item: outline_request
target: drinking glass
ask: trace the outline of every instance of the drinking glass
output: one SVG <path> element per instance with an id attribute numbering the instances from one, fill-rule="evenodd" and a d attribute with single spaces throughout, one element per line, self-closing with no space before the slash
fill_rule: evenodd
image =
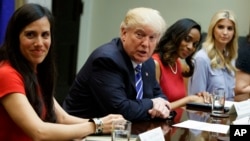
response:
<path id="1" fill-rule="evenodd" d="M 132 123 L 131 122 L 126 120 L 127 121 L 122 120 L 124 121 L 114 121 L 112 124 L 112 136 L 111 134 L 112 141 L 129 141 L 130 139 L 131 131 L 131 127 Z"/>
<path id="2" fill-rule="evenodd" d="M 212 116 L 214 113 L 214 115 L 218 114 L 222 114 L 224 113 L 225 97 L 225 90 L 222 88 L 217 88 L 213 90 L 212 95 L 212 112 L 211 110 Z"/>

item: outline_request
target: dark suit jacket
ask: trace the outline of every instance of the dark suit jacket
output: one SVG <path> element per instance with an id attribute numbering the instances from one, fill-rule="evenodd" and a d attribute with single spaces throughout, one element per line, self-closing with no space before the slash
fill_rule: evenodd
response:
<path id="1" fill-rule="evenodd" d="M 142 64 L 143 93 L 143 100 L 136 100 L 135 77 L 134 69 L 131 60 L 124 50 L 120 39 L 115 37 L 110 43 L 105 44 L 98 48 L 91 54 L 86 62 L 78 74 L 63 104 L 63 108 L 70 114 L 75 116 L 87 118 L 100 117 L 113 113 L 117 114 L 121 114 L 127 119 L 132 121 L 139 120 L 150 120 L 150 116 L 147 111 L 152 108 L 153 104 L 150 99 L 158 97 L 166 98 L 162 92 L 159 85 L 156 80 L 155 73 L 155 66 L 154 62 L 152 58 Z"/>

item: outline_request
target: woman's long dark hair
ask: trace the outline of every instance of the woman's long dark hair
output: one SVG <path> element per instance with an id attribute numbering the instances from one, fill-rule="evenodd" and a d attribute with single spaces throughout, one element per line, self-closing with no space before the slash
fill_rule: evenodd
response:
<path id="1" fill-rule="evenodd" d="M 187 37 L 191 29 L 196 28 L 200 33 L 200 37 L 201 35 L 201 26 L 193 20 L 188 18 L 183 18 L 185 19 L 181 19 L 176 22 L 168 28 L 160 40 L 154 52 L 159 54 L 162 62 L 165 65 L 169 64 L 172 65 L 176 62 L 175 57 L 182 41 L 183 40 Z M 183 76 L 187 77 L 192 76 L 194 69 L 194 65 L 192 59 L 194 53 L 193 53 L 185 59 L 186 62 L 189 67 L 189 71 L 182 74 Z M 199 42 L 200 44 L 201 39 L 201 37 Z M 197 46 L 196 49 L 198 46 L 197 44 Z"/>
<path id="2" fill-rule="evenodd" d="M 15 11 L 8 24 L 5 36 L 4 42 L 0 49 L 0 61 L 8 60 L 13 67 L 22 75 L 25 87 L 25 91 L 28 99 L 40 118 L 42 114 L 42 103 L 41 99 L 38 95 L 40 85 L 40 88 L 44 103 L 47 111 L 46 116 L 44 120 L 50 122 L 56 122 L 56 118 L 54 108 L 53 97 L 55 89 L 56 72 L 55 63 L 53 56 L 53 41 L 54 43 L 53 30 L 54 20 L 52 15 L 50 11 L 46 8 L 39 5 L 30 3 L 31 4 L 26 4 Z M 47 17 L 50 24 L 51 36 L 51 46 L 49 51 L 46 57 L 42 63 L 38 64 L 37 69 L 37 73 L 35 73 L 27 59 L 21 54 L 19 36 L 21 32 L 26 26 L 43 17 Z"/>

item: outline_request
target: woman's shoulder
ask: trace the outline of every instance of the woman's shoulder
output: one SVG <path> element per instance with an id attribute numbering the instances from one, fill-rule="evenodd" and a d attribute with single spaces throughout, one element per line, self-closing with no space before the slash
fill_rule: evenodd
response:
<path id="1" fill-rule="evenodd" d="M 160 59 L 160 57 L 158 53 L 153 53 L 152 58 L 155 60 L 159 61 Z"/>
<path id="2" fill-rule="evenodd" d="M 6 73 L 15 71 L 15 70 L 11 65 L 9 61 L 1 61 L 0 64 L 0 73 L 3 74 L 1 73 Z"/>
<path id="3" fill-rule="evenodd" d="M 4 78 L 9 77 L 16 75 L 16 76 L 21 77 L 20 73 L 17 73 L 19 72 L 15 70 L 11 65 L 9 61 L 4 61 L 0 62 L 0 76 L 1 78 L 6 77 Z"/>
<path id="4" fill-rule="evenodd" d="M 195 55 L 196 56 L 207 56 L 207 54 L 204 48 L 202 48 L 196 52 Z"/>
<path id="5" fill-rule="evenodd" d="M 209 62 L 210 60 L 205 50 L 206 49 L 201 49 L 194 55 L 194 59 L 197 60 L 202 60 L 206 62 Z"/>
<path id="6" fill-rule="evenodd" d="M 14 69 L 8 61 L 4 62 L 1 62 L 0 65 L 0 85 L 1 85 L 0 89 L 1 93 L 0 92 L 0 97 L 2 97 L 8 94 L 15 92 L 25 93 L 23 79 L 20 73 Z"/>
<path id="7" fill-rule="evenodd" d="M 162 67 L 164 68 L 166 66 L 162 64 L 164 63 L 162 62 L 158 53 L 154 53 L 152 56 L 152 58 L 154 61 L 156 66 L 163 68 Z"/>

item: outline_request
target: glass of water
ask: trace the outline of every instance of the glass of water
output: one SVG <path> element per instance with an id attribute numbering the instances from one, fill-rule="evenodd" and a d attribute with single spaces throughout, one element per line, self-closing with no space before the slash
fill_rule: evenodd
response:
<path id="1" fill-rule="evenodd" d="M 111 132 L 112 136 L 111 134 L 112 141 L 128 141 L 130 140 L 131 130 L 132 123 L 131 122 L 126 120 L 127 121 L 121 120 L 123 121 L 114 121 L 112 124 L 112 134 Z"/>
<path id="2" fill-rule="evenodd" d="M 212 112 L 211 110 L 212 116 L 214 113 L 214 115 L 218 114 L 222 114 L 224 113 L 225 97 L 225 90 L 222 88 L 217 88 L 213 90 L 212 95 L 212 110 L 211 108 Z"/>

